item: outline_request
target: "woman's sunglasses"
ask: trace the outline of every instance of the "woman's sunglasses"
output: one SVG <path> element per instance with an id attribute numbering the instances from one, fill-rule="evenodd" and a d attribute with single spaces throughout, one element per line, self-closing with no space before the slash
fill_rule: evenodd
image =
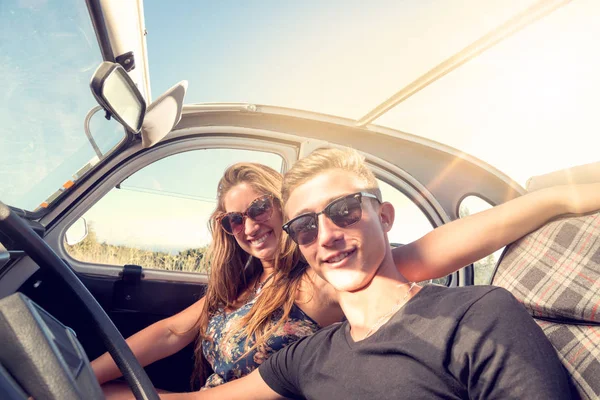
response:
<path id="1" fill-rule="evenodd" d="M 361 203 L 362 197 L 372 198 L 378 201 L 380 200 L 375 195 L 365 192 L 358 192 L 337 199 L 328 204 L 323 211 L 316 213 L 313 212 L 300 215 L 283 225 L 283 230 L 288 233 L 295 242 L 300 245 L 307 245 L 315 241 L 318 235 L 318 216 L 324 214 L 337 226 L 343 228 L 350 226 L 360 221 L 362 214 L 362 210 Z"/>
<path id="2" fill-rule="evenodd" d="M 245 218 L 247 217 L 258 223 L 266 222 L 271 218 L 273 211 L 273 194 L 268 194 L 259 197 L 252 201 L 245 212 L 232 212 L 224 214 L 218 217 L 217 221 L 225 232 L 231 235 L 238 235 L 244 228 Z"/>

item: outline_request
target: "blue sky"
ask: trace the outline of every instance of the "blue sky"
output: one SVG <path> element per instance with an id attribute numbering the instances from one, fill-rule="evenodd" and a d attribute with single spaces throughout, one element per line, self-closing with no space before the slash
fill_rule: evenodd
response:
<path id="1" fill-rule="evenodd" d="M 83 121 L 88 111 L 97 104 L 91 95 L 88 81 L 101 60 L 85 2 L 67 0 L 49 3 L 39 0 L 3 0 L 0 5 L 0 121 L 0 199 L 10 204 L 24 207 L 31 210 L 37 207 L 41 201 L 59 188 L 79 168 L 95 156 L 83 132 Z M 115 144 L 123 135 L 122 129 L 115 132 L 115 126 L 94 118 L 93 124 L 99 146 L 105 150 Z M 64 165 L 63 160 L 74 155 L 76 159 L 71 165 Z M 41 180 L 48 176 L 53 176 L 50 180 Z M 34 195 L 26 200 L 31 191 Z"/>
<path id="2" fill-rule="evenodd" d="M 414 79 L 514 15 L 534 4 L 538 0 L 405 0 L 401 1 L 326 1 L 280 2 L 273 1 L 168 3 L 161 1 L 146 1 L 144 5 L 153 97 L 157 96 L 177 81 L 187 79 L 190 83 L 186 102 L 233 101 L 279 105 L 358 119 Z M 575 0 L 531 25 L 425 89 L 374 122 L 451 145 L 492 164 L 523 185 L 530 176 L 598 160 L 598 107 L 600 52 L 596 42 L 600 34 L 600 2 L 593 0 Z"/>
<path id="3" fill-rule="evenodd" d="M 457 3 L 451 0 L 357 1 L 317 1 L 287 2 L 258 0 L 250 2 L 223 1 L 219 2 L 169 3 L 161 1 L 144 2 L 148 49 L 154 98 L 180 79 L 190 79 L 188 102 L 256 102 L 304 109 L 352 118 L 360 117 L 404 85 L 509 17 L 535 1 L 531 0 L 468 0 Z"/>

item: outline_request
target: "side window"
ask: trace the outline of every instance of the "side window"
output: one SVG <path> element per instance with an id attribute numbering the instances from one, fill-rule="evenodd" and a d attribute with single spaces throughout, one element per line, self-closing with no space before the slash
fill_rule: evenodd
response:
<path id="1" fill-rule="evenodd" d="M 388 235 L 390 242 L 394 245 L 401 245 L 406 244 L 418 239 L 433 230 L 433 226 L 421 209 L 403 193 L 384 181 L 378 180 L 379 186 L 381 190 L 383 200 L 393 204 L 395 211 L 395 220 L 393 228 Z"/>
<path id="2" fill-rule="evenodd" d="M 207 225 L 209 217 L 216 207 L 217 184 L 225 169 L 231 164 L 242 161 L 260 162 L 281 172 L 283 161 L 279 155 L 264 152 L 232 149 L 202 149 L 176 154 L 159 160 L 136 172 L 112 190 L 84 214 L 83 220 L 69 228 L 66 235 L 65 248 L 69 255 L 80 262 L 121 266 L 128 264 L 139 265 L 146 269 L 152 269 L 207 273 L 202 267 L 201 259 L 211 239 Z M 88 232 L 83 239 L 74 245 L 70 237 L 82 238 L 81 231 Z M 85 229 L 80 228 L 82 221 L 86 225 Z"/>
<path id="3" fill-rule="evenodd" d="M 406 244 L 416 240 L 433 230 L 432 224 L 422 210 L 402 192 L 385 182 L 378 179 L 379 186 L 381 190 L 383 200 L 390 202 L 394 206 L 395 212 L 395 221 L 392 229 L 388 235 L 390 242 L 393 246 L 398 246 Z M 433 283 L 447 285 L 447 277 L 433 280 Z"/>
<path id="4" fill-rule="evenodd" d="M 496 264 L 504 248 L 502 248 L 492 254 L 491 254 L 484 258 L 473 263 L 474 269 L 474 285 L 486 285 L 490 284 L 493 272 L 494 272 Z M 471 195 L 464 198 L 461 202 L 459 208 L 459 217 L 463 218 L 472 214 L 480 212 L 494 207 L 491 204 L 479 197 L 474 195 Z"/>

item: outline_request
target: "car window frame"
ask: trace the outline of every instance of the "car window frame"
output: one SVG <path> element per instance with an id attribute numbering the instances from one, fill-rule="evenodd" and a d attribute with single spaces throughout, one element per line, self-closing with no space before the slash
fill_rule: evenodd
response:
<path id="1" fill-rule="evenodd" d="M 461 196 L 457 203 L 455 212 L 457 219 L 461 219 L 460 213 L 460 209 L 464 201 L 470 197 L 475 197 L 482 201 L 486 203 L 490 206 L 487 210 L 497 206 L 498 205 L 493 202 L 488 198 L 482 194 L 477 192 L 468 192 Z M 474 264 L 482 260 L 478 260 L 471 264 L 471 274 L 468 285 L 482 285 L 491 284 L 492 279 L 496 269 L 500 262 L 509 244 L 491 254 L 499 253 L 498 258 L 492 272 L 489 282 L 485 283 L 475 283 L 476 272 Z M 492 254 L 483 257 L 486 258 Z M 481 212 L 479 211 L 475 211 L 474 213 Z"/>
<path id="2" fill-rule="evenodd" d="M 113 171 L 100 182 L 96 182 L 90 193 L 85 194 L 67 213 L 56 226 L 51 227 L 46 238 L 50 246 L 54 248 L 60 256 L 69 262 L 75 272 L 97 276 L 118 277 L 123 273 L 123 266 L 116 266 L 90 263 L 79 261 L 71 257 L 64 246 L 64 236 L 71 225 L 117 185 L 145 167 L 163 158 L 189 151 L 209 149 L 229 149 L 252 150 L 275 153 L 282 158 L 282 173 L 294 162 L 299 146 L 288 143 L 280 143 L 262 138 L 235 137 L 203 136 L 201 137 L 183 138 L 176 141 L 163 143 L 141 152 L 137 152 L 133 157 L 114 167 Z M 198 273 L 144 269 L 144 280 L 174 281 L 196 283 L 205 283 L 209 280 L 207 275 Z"/>
<path id="3" fill-rule="evenodd" d="M 48 226 L 46 238 L 50 246 L 57 250 L 60 256 L 71 262 L 74 270 L 79 273 L 111 277 L 119 277 L 123 270 L 123 266 L 92 265 L 74 260 L 68 254 L 64 248 L 63 240 L 66 230 L 80 217 L 119 183 L 146 166 L 162 158 L 187 151 L 216 148 L 227 148 L 248 150 L 267 151 L 275 153 L 282 157 L 282 172 L 285 173 L 308 145 L 313 150 L 319 146 L 340 147 L 327 142 L 295 136 L 290 138 L 297 140 L 278 140 L 274 134 L 232 135 L 228 137 L 221 132 L 211 134 L 202 133 L 202 136 L 187 136 L 160 143 L 150 149 L 134 150 L 128 155 L 121 155 L 103 170 L 95 173 L 105 175 L 100 182 L 97 176 L 91 177 L 92 181 L 80 189 L 81 198 L 76 200 L 76 204 L 63 210 L 56 210 L 55 214 L 62 212 L 59 219 L 56 215 L 46 216 L 58 219 L 54 226 Z M 404 170 L 389 162 L 367 153 L 362 153 L 377 177 L 403 193 L 419 208 L 432 223 L 434 228 L 451 220 L 438 201 L 423 185 Z M 144 279 L 207 283 L 208 278 L 206 275 L 196 273 L 153 270 L 144 270 Z M 467 285 L 465 277 L 470 265 L 451 275 L 449 286 Z"/>
<path id="4" fill-rule="evenodd" d="M 438 201 L 427 188 L 408 173 L 395 165 L 372 155 L 364 153 L 367 163 L 374 173 L 377 178 L 385 182 L 402 193 L 420 209 L 432 225 L 432 230 L 446 223 L 451 222 L 451 219 Z M 448 275 L 447 286 L 452 287 L 468 285 L 469 278 L 472 274 L 472 265 L 468 265 L 453 273 Z"/>

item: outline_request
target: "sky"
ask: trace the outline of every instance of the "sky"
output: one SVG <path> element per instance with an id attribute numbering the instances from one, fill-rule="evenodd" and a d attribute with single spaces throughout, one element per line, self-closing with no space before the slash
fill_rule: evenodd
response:
<path id="1" fill-rule="evenodd" d="M 186 103 L 219 102 L 243 102 L 281 106 L 358 119 L 407 84 L 537 0 L 469 0 L 285 1 L 257 0 L 249 2 L 219 1 L 172 2 L 145 0 L 144 8 L 152 99 L 183 79 L 189 81 Z M 437 81 L 378 119 L 375 123 L 445 143 L 490 163 L 524 186 L 530 176 L 599 160 L 600 50 L 596 40 L 600 35 L 600 0 L 574 0 Z M 94 103 L 87 83 L 101 59 L 83 0 L 1 0 L 0 5 L 0 137 L 0 200 L 31 210 L 95 156 L 83 132 L 83 120 Z M 104 152 L 108 151 L 124 137 L 120 127 L 97 114 L 92 120 L 92 132 Z"/>
<path id="2" fill-rule="evenodd" d="M 63 0 L 51 2 L 43 0 L 0 0 L 0 136 L 0 200 L 8 204 L 32 210 L 68 180 L 80 168 L 94 158 L 95 154 L 87 139 L 83 129 L 86 115 L 97 104 L 91 94 L 89 82 L 95 70 L 102 60 L 90 21 L 85 2 L 76 0 Z M 112 121 L 107 121 L 98 113 L 90 121 L 97 145 L 106 153 L 125 136 L 123 129 Z"/>
<path id="3" fill-rule="evenodd" d="M 298 2 L 257 1 L 247 2 L 181 2 L 145 1 L 144 6 L 153 98 L 178 81 L 186 78 L 190 83 L 185 102 L 235 101 L 284 106 L 358 119 L 410 82 L 537 0 L 476 0 L 316 1 Z M 598 112 L 600 87 L 600 48 L 596 45 L 600 32 L 600 2 L 593 0 L 574 0 L 441 79 L 374 122 L 448 144 L 492 164 L 524 186 L 529 177 L 576 165 L 600 160 L 596 149 L 600 146 Z"/>

